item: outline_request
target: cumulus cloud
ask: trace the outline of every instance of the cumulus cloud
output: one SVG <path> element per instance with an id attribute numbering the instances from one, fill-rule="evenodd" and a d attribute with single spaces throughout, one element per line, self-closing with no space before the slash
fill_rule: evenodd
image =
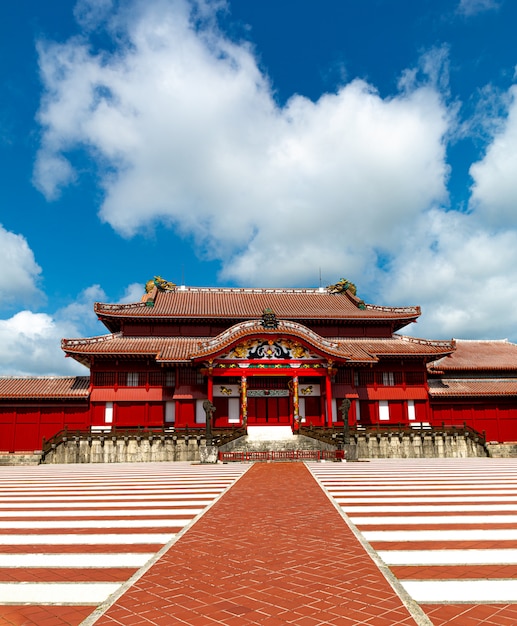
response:
<path id="1" fill-rule="evenodd" d="M 79 148 L 86 151 L 95 165 L 104 196 L 98 215 L 124 238 L 163 225 L 194 241 L 201 256 L 222 261 L 221 279 L 245 285 L 316 285 L 319 271 L 329 282 L 344 274 L 358 284 L 361 296 L 386 304 L 421 304 L 425 315 L 412 331 L 422 336 L 501 337 L 514 325 L 510 314 L 516 307 L 517 227 L 511 200 L 516 197 L 517 145 L 517 109 L 514 87 L 505 93 L 486 87 L 472 120 L 458 124 L 459 102 L 450 103 L 447 46 L 424 53 L 418 67 L 402 70 L 397 93 L 382 98 L 374 86 L 357 78 L 313 101 L 296 94 L 283 106 L 277 104 L 269 78 L 261 71 L 249 43 L 232 41 L 217 28 L 217 9 L 224 4 L 207 0 L 157 0 L 125 3 L 122 11 L 109 0 L 81 0 L 75 11 L 84 33 L 63 43 L 39 42 L 38 50 L 44 92 L 38 117 L 43 133 L 33 176 L 37 185 L 50 200 L 78 176 L 73 158 Z M 449 208 L 447 146 L 451 138 L 471 136 L 488 141 L 485 156 L 472 166 L 472 197 L 467 214 Z M 462 0 L 458 8 L 466 16 L 498 7 L 492 0 Z M 86 35 L 102 25 L 113 38 L 111 48 L 96 49 Z M 143 289 L 132 284 L 122 300 L 139 300 Z M 73 321 L 82 317 L 71 309 L 63 316 Z M 493 324 L 495 307 L 500 324 Z"/>
<path id="2" fill-rule="evenodd" d="M 489 223 L 497 226 L 506 225 L 517 226 L 517 214 L 515 210 L 515 201 L 517 197 L 517 101 L 517 86 L 513 85 L 509 90 L 507 115 L 504 121 L 499 123 L 493 130 L 494 134 L 483 158 L 471 166 L 470 173 L 474 181 L 471 199 L 471 208 L 481 214 Z"/>
<path id="3" fill-rule="evenodd" d="M 0 299 L 3 305 L 8 306 L 38 302 L 42 300 L 43 295 L 38 286 L 41 270 L 27 241 L 23 235 L 14 233 L 7 230 L 0 224 L 0 267 L 4 268 L 0 274 Z"/>
<path id="4" fill-rule="evenodd" d="M 60 375 L 88 375 L 88 370 L 73 359 L 65 358 L 61 345 L 61 338 L 76 338 L 106 334 L 106 329 L 96 318 L 93 312 L 94 301 L 113 301 L 117 299 L 110 299 L 99 285 L 93 285 L 80 292 L 72 303 L 49 313 L 40 313 L 29 310 L 21 310 L 8 319 L 0 319 L 0 375 L 19 376 Z M 124 298 L 137 295 L 136 285 L 129 285 L 125 291 Z M 143 292 L 143 287 L 139 285 L 138 296 L 133 301 L 139 300 Z"/>
<path id="5" fill-rule="evenodd" d="M 433 209 L 421 217 L 401 241 L 400 252 L 383 281 L 379 281 L 380 296 L 384 301 L 420 305 L 424 313 L 417 325 L 408 329 L 412 334 L 426 337 L 443 338 L 457 337 L 484 338 L 500 338 L 514 327 L 514 313 L 517 300 L 517 230 L 491 231 L 474 215 Z"/>
<path id="6" fill-rule="evenodd" d="M 132 283 L 127 286 L 122 297 L 119 300 L 120 303 L 130 303 L 139 302 L 145 292 L 145 285 L 138 283 Z"/>
<path id="7" fill-rule="evenodd" d="M 84 374 L 88 371 L 83 367 L 69 359 L 65 359 L 60 347 L 60 341 L 63 335 L 75 328 L 71 325 L 56 323 L 52 316 L 44 313 L 35 313 L 28 310 L 24 310 L 5 320 L 0 320 L 0 374 L 12 376 L 74 374 Z"/>
<path id="8" fill-rule="evenodd" d="M 396 96 L 382 99 L 373 86 L 357 79 L 314 102 L 296 95 L 283 107 L 277 106 L 269 80 L 259 69 L 249 44 L 232 42 L 216 29 L 214 3 L 175 0 L 132 4 L 133 10 L 117 14 L 117 47 L 115 52 L 93 52 L 85 39 L 72 39 L 64 43 L 39 43 L 40 65 L 45 92 L 38 118 L 44 131 L 35 170 L 35 181 L 50 199 L 76 176 L 69 152 L 82 146 L 97 162 L 104 197 L 99 216 L 122 235 L 128 237 L 161 221 L 196 241 L 200 255 L 222 261 L 222 278 L 241 283 L 283 284 L 305 281 L 320 269 L 333 276 L 337 263 L 364 272 L 379 254 L 393 254 L 398 245 L 397 224 L 411 220 L 433 203 L 446 199 L 445 137 L 451 124 L 450 113 L 433 81 L 406 83 Z M 202 23 L 198 20 L 200 5 L 204 10 Z"/>

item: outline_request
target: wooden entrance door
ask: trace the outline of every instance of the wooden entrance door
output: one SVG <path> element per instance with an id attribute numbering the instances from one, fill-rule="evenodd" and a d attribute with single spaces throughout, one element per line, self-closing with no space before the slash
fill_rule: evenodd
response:
<path id="1" fill-rule="evenodd" d="M 290 424 L 290 414 L 289 397 L 285 396 L 277 397 L 254 397 L 248 398 L 248 424 L 265 425 L 286 425 Z"/>

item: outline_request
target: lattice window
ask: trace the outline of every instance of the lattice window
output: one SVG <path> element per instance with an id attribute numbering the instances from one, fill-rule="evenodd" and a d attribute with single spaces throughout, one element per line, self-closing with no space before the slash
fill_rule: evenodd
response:
<path id="1" fill-rule="evenodd" d="M 149 385 L 154 387 L 159 386 L 163 386 L 164 379 L 164 375 L 163 372 L 152 372 L 152 371 L 148 373 L 148 379 Z"/>
<path id="2" fill-rule="evenodd" d="M 339 368 L 337 372 L 336 377 L 335 379 L 336 383 L 345 384 L 352 384 L 352 370 L 351 370 L 347 368 Z"/>
<path id="3" fill-rule="evenodd" d="M 363 386 L 370 385 L 374 384 L 375 379 L 374 372 L 370 370 L 366 370 L 368 371 L 363 371 L 359 372 L 359 386 Z"/>
<path id="4" fill-rule="evenodd" d="M 376 381 L 378 385 L 388 386 L 403 385 L 403 376 L 402 372 L 396 371 L 385 371 L 383 372 L 378 372 Z"/>
<path id="5" fill-rule="evenodd" d="M 181 385 L 197 385 L 197 370 L 190 368 L 183 368 L 179 370 L 179 381 Z"/>
<path id="6" fill-rule="evenodd" d="M 95 372 L 93 375 L 93 382 L 94 386 L 99 387 L 114 387 L 116 382 L 116 372 Z"/>
<path id="7" fill-rule="evenodd" d="M 425 384 L 425 376 L 424 372 L 411 371 L 405 373 L 406 383 L 409 385 L 421 385 Z"/>
<path id="8" fill-rule="evenodd" d="M 394 373 L 392 372 L 382 372 L 382 385 L 387 386 L 394 386 L 395 384 L 395 380 Z"/>
<path id="9" fill-rule="evenodd" d="M 137 372 L 128 372 L 127 375 L 127 379 L 126 383 L 128 387 L 135 387 L 139 386 L 140 382 L 140 374 Z"/>

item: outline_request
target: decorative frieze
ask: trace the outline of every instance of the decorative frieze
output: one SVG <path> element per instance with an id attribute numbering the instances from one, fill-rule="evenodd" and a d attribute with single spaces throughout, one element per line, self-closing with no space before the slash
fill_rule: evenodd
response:
<path id="1" fill-rule="evenodd" d="M 248 397 L 282 397 L 289 396 L 289 389 L 248 389 L 247 393 Z"/>

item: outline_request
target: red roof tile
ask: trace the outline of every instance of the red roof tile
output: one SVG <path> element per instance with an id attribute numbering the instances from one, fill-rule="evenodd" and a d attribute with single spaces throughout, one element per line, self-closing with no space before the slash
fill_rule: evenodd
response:
<path id="1" fill-rule="evenodd" d="M 137 357 L 147 355 L 155 357 L 159 362 L 185 362 L 195 358 L 200 359 L 217 353 L 246 336 L 264 334 L 294 336 L 313 346 L 322 353 L 335 358 L 356 362 L 375 362 L 379 356 L 395 357 L 397 356 L 434 358 L 446 354 L 455 348 L 453 343 L 444 341 L 430 341 L 395 335 L 389 339 L 334 339 L 322 338 L 309 329 L 295 322 L 279 322 L 279 328 L 275 330 L 266 330 L 257 323 L 251 321 L 238 324 L 214 338 L 178 337 L 125 337 L 120 333 L 82 339 L 63 339 L 62 349 L 69 355 L 83 361 L 87 360 L 90 355 L 119 356 Z"/>
<path id="2" fill-rule="evenodd" d="M 324 354 L 343 359 L 351 359 L 350 355 L 342 341 L 324 338 L 305 326 L 296 322 L 279 320 L 277 329 L 265 329 L 259 320 L 249 320 L 235 325 L 215 337 L 202 341 L 197 350 L 191 357 L 196 358 L 206 357 L 220 352 L 243 338 L 255 335 L 266 335 L 295 337 L 304 341 Z M 371 361 L 372 357 L 366 353 L 361 352 L 361 360 Z"/>
<path id="3" fill-rule="evenodd" d="M 384 338 L 374 339 L 370 338 L 362 339 L 352 339 L 342 340 L 351 349 L 355 344 L 361 350 L 380 357 L 411 356 L 433 358 L 451 353 L 455 350 L 455 345 L 454 341 L 430 340 L 395 334 L 389 339 Z"/>
<path id="4" fill-rule="evenodd" d="M 88 399 L 90 380 L 88 376 L 83 377 L 60 377 L 38 378 L 22 378 L 0 377 L 0 399 L 28 399 L 35 398 L 58 399 Z"/>
<path id="5" fill-rule="evenodd" d="M 506 371 L 517 370 L 517 345 L 505 340 L 480 341 L 474 340 L 456 340 L 456 350 L 450 355 L 435 361 L 428 366 L 429 373 L 437 372 L 472 371 Z"/>
<path id="6" fill-rule="evenodd" d="M 119 333 L 109 335 L 79 339 L 63 339 L 61 344 L 62 348 L 68 355 L 76 357 L 80 355 L 131 356 L 150 356 L 155 357 L 159 360 L 190 361 L 190 355 L 199 348 L 200 338 L 184 337 L 126 337 Z"/>
<path id="7" fill-rule="evenodd" d="M 431 398 L 448 397 L 489 396 L 502 396 L 517 395 L 517 379 L 513 378 L 503 379 L 441 379 L 429 380 L 429 394 Z"/>
<path id="8" fill-rule="evenodd" d="M 389 320 L 415 320 L 420 314 L 420 307 L 388 307 L 369 305 L 364 309 L 359 308 L 359 300 L 348 293 L 336 295 L 329 294 L 325 289 L 265 289 L 203 288 L 183 287 L 171 292 L 158 292 L 153 306 L 149 306 L 146 302 L 131 304 L 114 304 L 96 303 L 94 308 L 97 315 L 103 318 L 109 317 L 178 318 L 196 318 L 257 319 L 262 317 L 264 309 L 271 308 L 279 319 L 332 319 Z"/>

